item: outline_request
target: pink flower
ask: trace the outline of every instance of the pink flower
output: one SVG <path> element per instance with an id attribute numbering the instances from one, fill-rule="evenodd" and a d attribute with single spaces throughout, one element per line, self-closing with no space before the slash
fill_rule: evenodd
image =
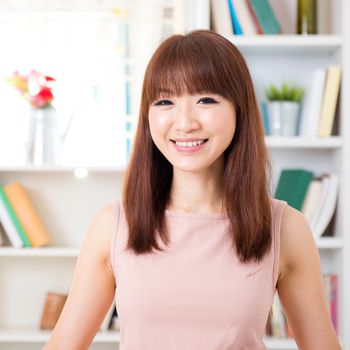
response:
<path id="1" fill-rule="evenodd" d="M 33 108 L 44 108 L 51 105 L 54 98 L 51 83 L 56 80 L 50 76 L 45 75 L 35 70 L 31 70 L 28 75 L 22 75 L 19 71 L 15 71 L 11 77 L 7 79 L 10 84 L 13 85 L 16 90 L 30 103 Z"/>

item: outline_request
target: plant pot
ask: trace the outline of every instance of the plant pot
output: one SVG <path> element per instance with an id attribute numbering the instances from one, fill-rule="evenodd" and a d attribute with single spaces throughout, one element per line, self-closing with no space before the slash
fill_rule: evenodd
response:
<path id="1" fill-rule="evenodd" d="M 269 120 L 270 134 L 273 136 L 293 136 L 297 135 L 298 131 L 299 117 L 300 103 L 296 102 L 288 101 L 270 101 L 268 104 L 268 110 Z"/>

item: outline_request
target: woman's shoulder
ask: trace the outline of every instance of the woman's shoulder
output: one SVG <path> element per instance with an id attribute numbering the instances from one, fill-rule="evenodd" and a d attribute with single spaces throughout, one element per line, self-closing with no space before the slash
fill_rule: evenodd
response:
<path id="1" fill-rule="evenodd" d="M 303 213 L 286 204 L 282 217 L 280 235 L 280 260 L 281 270 L 297 268 L 302 257 L 312 256 L 315 251 L 317 251 L 317 247 L 308 222 Z"/>
<path id="2" fill-rule="evenodd" d="M 84 246 L 90 248 L 92 254 L 98 254 L 101 259 L 105 261 L 109 261 L 109 250 L 112 238 L 114 221 L 115 202 L 112 202 L 98 208 L 91 220 L 89 228 L 85 238 Z"/>

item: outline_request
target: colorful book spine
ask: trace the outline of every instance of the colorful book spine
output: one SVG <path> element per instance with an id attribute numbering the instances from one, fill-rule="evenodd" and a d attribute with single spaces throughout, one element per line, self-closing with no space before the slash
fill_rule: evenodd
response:
<path id="1" fill-rule="evenodd" d="M 262 28 L 256 15 L 250 2 L 250 0 L 246 0 L 247 7 L 249 11 L 255 25 L 258 34 L 264 34 L 263 28 Z"/>
<path id="2" fill-rule="evenodd" d="M 51 238 L 49 233 L 45 227 L 38 213 L 34 207 L 25 188 L 17 181 L 4 186 L 4 190 L 9 201 L 17 217 L 28 237 L 33 247 L 39 247 L 49 245 L 51 242 Z"/>
<path id="3" fill-rule="evenodd" d="M 338 276 L 335 274 L 331 274 L 330 277 L 330 310 L 332 322 L 335 330 L 338 334 L 339 329 L 338 324 Z"/>
<path id="4" fill-rule="evenodd" d="M 253 19 L 248 8 L 245 0 L 233 0 L 235 11 L 243 33 L 245 35 L 254 35 L 258 34 L 258 32 Z"/>
<path id="5" fill-rule="evenodd" d="M 289 205 L 298 210 L 301 211 L 308 189 L 313 177 L 313 172 L 307 170 L 301 169 L 284 169 L 281 173 L 279 179 L 277 187 L 275 194 L 275 199 L 285 200 Z"/>
<path id="6" fill-rule="evenodd" d="M 22 248 L 24 245 L 22 240 L 18 232 L 17 231 L 15 226 L 7 210 L 3 200 L 1 196 L 0 198 L 0 218 L 2 225 L 11 244 L 14 248 Z"/>
<path id="7" fill-rule="evenodd" d="M 3 203 L 9 215 L 11 220 L 23 243 L 24 248 L 25 247 L 30 247 L 32 246 L 30 241 L 27 236 L 12 207 L 9 201 L 3 188 L 3 187 L 0 186 L 0 199 Z"/>
<path id="8" fill-rule="evenodd" d="M 251 5 L 254 12 L 263 30 L 264 34 L 280 34 L 281 32 L 281 28 L 277 19 L 268 1 L 269 0 L 250 0 Z"/>
<path id="9" fill-rule="evenodd" d="M 320 122 L 318 134 L 322 137 L 327 137 L 331 136 L 333 124 L 335 116 L 340 87 L 341 75 L 341 70 L 340 66 L 333 65 L 328 68 L 326 79 L 325 88 L 323 98 L 323 102 L 321 112 Z"/>
<path id="10" fill-rule="evenodd" d="M 230 12 L 233 29 L 234 34 L 238 35 L 242 35 L 243 34 L 242 29 L 238 20 L 233 2 L 233 0 L 227 0 L 229 5 L 229 10 Z"/>

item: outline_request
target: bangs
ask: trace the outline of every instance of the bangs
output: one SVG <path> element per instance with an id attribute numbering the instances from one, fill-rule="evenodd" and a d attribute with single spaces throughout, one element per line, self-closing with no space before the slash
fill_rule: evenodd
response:
<path id="1" fill-rule="evenodd" d="M 179 96 L 186 93 L 191 94 L 212 93 L 220 95 L 231 100 L 233 95 L 232 86 L 227 74 L 230 70 L 225 67 L 229 63 L 224 58 L 224 53 L 214 46 L 212 42 L 207 40 L 193 40 L 189 37 L 184 37 L 180 35 L 176 35 L 170 40 L 165 41 L 159 48 L 157 54 L 153 57 L 147 70 L 144 89 L 145 97 L 148 105 L 163 95 Z"/>

